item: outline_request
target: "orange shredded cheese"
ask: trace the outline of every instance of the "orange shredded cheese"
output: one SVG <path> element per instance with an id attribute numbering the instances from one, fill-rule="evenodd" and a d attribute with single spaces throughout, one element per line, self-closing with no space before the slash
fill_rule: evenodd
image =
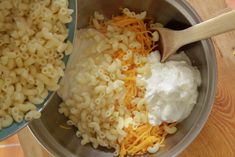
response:
<path id="1" fill-rule="evenodd" d="M 121 15 L 123 16 L 118 16 L 114 17 L 110 20 L 105 23 L 106 27 L 108 25 L 118 26 L 117 27 L 136 33 L 136 38 L 139 43 L 141 43 L 141 48 L 137 49 L 137 48 L 131 50 L 135 53 L 142 54 L 140 55 L 146 56 L 154 49 L 157 47 L 157 44 L 152 41 L 151 32 L 147 29 L 146 25 L 143 20 L 141 20 L 134 18 L 129 17 L 125 15 Z M 131 100 L 137 96 L 138 88 L 137 90 L 136 83 L 136 75 L 137 75 L 136 71 L 137 65 L 135 65 L 133 57 L 126 61 L 124 61 L 123 62 L 122 57 L 127 53 L 120 50 L 118 50 L 118 51 L 114 53 L 113 58 L 117 58 L 122 61 L 122 64 L 128 66 L 128 70 L 123 72 L 126 76 L 127 78 L 124 80 L 125 84 L 127 90 L 125 98 L 125 103 L 128 109 L 131 110 L 136 110 L 135 105 L 131 104 Z"/>
<path id="2" fill-rule="evenodd" d="M 140 126 L 135 130 L 130 126 L 125 130 L 127 133 L 127 135 L 123 141 L 122 141 L 120 153 L 120 157 L 123 157 L 128 154 L 129 155 L 137 155 L 143 154 L 147 152 L 147 148 L 152 146 L 157 143 L 159 143 L 161 144 L 164 140 L 167 134 L 163 127 L 163 125 L 159 126 L 152 126 L 149 124 L 142 124 L 144 125 Z"/>
<path id="3" fill-rule="evenodd" d="M 68 130 L 72 129 L 73 128 L 62 125 L 59 125 L 59 127 L 63 129 Z"/>
<path id="4" fill-rule="evenodd" d="M 152 126 L 147 123 L 141 125 L 134 129 L 132 125 L 125 129 L 127 136 L 119 143 L 121 148 L 119 153 L 120 157 L 123 157 L 127 155 L 139 155 L 147 153 L 147 149 L 157 143 L 159 143 L 162 147 L 167 133 L 164 129 L 164 125 L 169 125 L 167 126 L 172 127 L 172 125 L 164 124 L 157 126 Z M 115 26 L 124 30 L 127 30 L 136 34 L 136 40 L 141 44 L 140 48 L 133 48 L 130 50 L 134 53 L 137 53 L 143 56 L 147 56 L 151 52 L 158 46 L 157 43 L 152 40 L 151 31 L 148 30 L 146 23 L 142 20 L 135 18 L 129 17 L 125 15 L 120 15 L 122 16 L 117 16 L 101 24 L 99 31 L 103 33 L 107 32 L 108 25 Z M 134 62 L 134 57 L 128 58 L 130 59 L 123 61 L 123 57 L 127 53 L 119 49 L 112 55 L 113 59 L 119 59 L 123 66 L 129 67 L 124 71 L 123 69 L 122 73 L 127 77 L 123 80 L 127 91 L 124 101 L 127 108 L 130 112 L 134 111 L 138 111 L 136 104 L 131 103 L 133 99 L 137 96 L 140 89 L 136 86 L 137 68 L 144 65 L 136 65 Z M 146 108 L 144 112 L 147 114 Z"/>
<path id="5" fill-rule="evenodd" d="M 137 41 L 141 43 L 141 48 L 137 50 L 138 53 L 143 55 L 146 56 L 157 46 L 152 40 L 152 38 L 150 34 L 151 32 L 147 30 L 147 27 L 143 20 L 138 19 L 129 17 L 125 15 L 121 15 L 123 16 L 119 16 L 113 17 L 113 19 L 107 22 L 106 25 L 110 25 L 117 26 L 121 28 L 126 29 L 132 32 L 134 32 L 136 33 L 136 37 Z"/>

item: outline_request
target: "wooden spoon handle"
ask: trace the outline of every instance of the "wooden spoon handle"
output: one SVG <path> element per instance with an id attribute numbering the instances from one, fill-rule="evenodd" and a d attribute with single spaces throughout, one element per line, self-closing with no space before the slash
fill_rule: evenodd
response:
<path id="1" fill-rule="evenodd" d="M 201 23 L 193 26 L 189 28 L 179 32 L 181 34 L 180 36 L 182 43 L 180 44 L 184 45 L 197 41 L 211 37 L 215 35 L 217 35 L 235 29 L 235 11 L 231 11 L 227 13 L 226 13 L 211 19 Z"/>

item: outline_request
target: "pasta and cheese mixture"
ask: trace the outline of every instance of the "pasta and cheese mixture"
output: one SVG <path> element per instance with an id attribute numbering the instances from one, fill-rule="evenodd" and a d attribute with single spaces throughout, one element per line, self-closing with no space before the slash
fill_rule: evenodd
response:
<path id="1" fill-rule="evenodd" d="M 174 123 L 163 123 L 160 125 L 150 125 L 148 118 L 148 112 L 145 99 L 146 83 L 139 75 L 147 78 L 151 76 L 151 66 L 148 62 L 147 56 L 158 48 L 159 34 L 155 31 L 151 31 L 150 27 L 158 27 L 162 24 L 150 24 L 145 22 L 146 12 L 138 14 L 131 12 L 127 9 L 123 9 L 123 14 L 119 16 L 115 16 L 109 20 L 105 20 L 104 16 L 96 12 L 92 20 L 92 27 L 79 30 L 77 36 L 77 47 L 73 48 L 76 52 L 72 54 L 58 93 L 62 97 L 63 101 L 60 105 L 59 112 L 63 114 L 70 119 L 67 121 L 68 125 L 72 125 L 78 128 L 76 135 L 82 138 L 81 145 L 91 143 L 95 149 L 99 146 L 110 148 L 115 148 L 114 155 L 122 157 L 128 155 L 137 155 L 157 152 L 160 147 L 164 146 L 163 142 L 168 134 L 173 134 L 177 130 Z"/>
<path id="2" fill-rule="evenodd" d="M 33 119 L 39 118 L 41 114 L 37 110 L 37 104 L 41 104 L 48 95 L 48 91 L 55 91 L 59 88 L 58 81 L 60 77 L 64 75 L 64 71 L 65 66 L 63 61 L 64 51 L 66 55 L 70 53 L 72 48 L 72 43 L 65 41 L 68 35 L 68 31 L 65 24 L 71 22 L 72 18 L 70 14 L 74 11 L 68 8 L 68 0 L 0 0 L 0 129 L 10 126 L 14 122 L 20 123 L 24 120 L 29 121 Z"/>

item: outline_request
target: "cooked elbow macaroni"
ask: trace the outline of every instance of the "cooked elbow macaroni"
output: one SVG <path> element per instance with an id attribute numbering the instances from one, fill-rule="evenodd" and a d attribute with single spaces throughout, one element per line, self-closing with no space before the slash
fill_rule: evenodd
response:
<path id="1" fill-rule="evenodd" d="M 153 126 L 149 124 L 148 117 L 148 111 L 145 99 L 145 92 L 147 84 L 143 77 L 148 78 L 151 74 L 151 65 L 148 60 L 148 54 L 155 50 L 159 39 L 159 35 L 157 31 L 153 32 L 148 30 L 150 23 L 146 23 L 142 20 L 146 17 L 146 12 L 137 14 L 125 8 L 122 16 L 113 17 L 111 20 L 104 21 L 104 16 L 95 11 L 94 17 L 91 21 L 93 24 L 93 28 L 79 30 L 77 36 L 77 46 L 69 61 L 65 76 L 62 80 L 58 94 L 63 100 L 59 107 L 59 113 L 63 114 L 68 118 L 67 125 L 75 126 L 78 130 L 75 135 L 82 138 L 81 143 L 83 145 L 91 143 L 94 148 L 101 146 L 115 149 L 113 155 L 122 157 L 127 156 L 141 155 L 145 153 L 154 153 L 158 151 L 167 134 L 174 134 L 177 130 L 174 124 L 170 125 L 166 124 L 159 126 Z M 43 81 L 50 82 L 48 78 L 49 70 L 53 67 L 47 66 L 43 71 Z M 63 45 L 59 48 L 63 49 Z"/>
<path id="2" fill-rule="evenodd" d="M 27 121 L 39 118 L 40 114 L 35 105 L 42 103 L 47 96 L 49 90 L 53 91 L 58 89 L 57 83 L 60 77 L 64 75 L 63 71 L 65 66 L 61 60 L 65 54 L 67 55 L 71 53 L 72 45 L 70 42 L 65 41 L 68 35 L 68 31 L 65 24 L 71 22 L 72 18 L 71 17 L 73 10 L 68 9 L 68 0 L 40 0 L 0 0 L 0 114 L 0 129 L 10 126 L 14 121 L 19 123 L 24 119 Z"/>
<path id="3" fill-rule="evenodd" d="M 129 34 L 135 36 L 132 32 L 128 32 L 126 36 L 117 28 L 110 26 L 107 30 L 107 34 L 110 34 L 110 37 L 104 37 L 97 31 L 93 29 L 80 30 L 78 37 L 81 38 L 79 42 L 91 41 L 93 43 L 85 44 L 91 46 L 96 45 L 94 53 L 87 47 L 85 48 L 90 50 L 81 50 L 83 54 L 80 54 L 79 63 L 71 65 L 67 70 L 66 74 L 61 83 L 61 87 L 58 93 L 63 98 L 64 102 L 60 104 L 59 112 L 70 118 L 69 119 L 67 124 L 76 126 L 79 130 L 76 135 L 80 138 L 82 135 L 82 145 L 84 145 L 91 142 L 94 147 L 102 146 L 115 148 L 117 154 L 121 147 L 117 144 L 117 140 L 120 141 L 127 135 L 124 129 L 131 125 L 137 127 L 141 124 L 147 122 L 147 116 L 146 112 L 143 112 L 145 102 L 143 96 L 137 96 L 133 102 L 140 111 L 135 113 L 133 118 L 132 112 L 128 112 L 124 99 L 127 91 L 124 82 L 126 77 L 123 73 L 128 70 L 129 66 L 125 65 L 122 65 L 122 61 L 117 58 L 114 59 L 112 56 L 116 48 L 127 53 L 122 58 L 122 60 L 126 61 L 132 58 L 138 58 L 138 64 L 145 64 L 146 60 L 140 55 L 136 54 L 134 55 L 130 47 L 138 47 L 139 45 L 135 38 L 129 38 Z M 144 87 L 147 85 L 142 81 L 137 79 L 137 87 Z M 144 66 L 138 70 L 138 73 L 146 73 L 147 66 Z M 69 91 L 66 90 L 69 81 L 71 83 Z M 113 46 L 117 41 L 122 41 L 117 46 Z M 97 19 L 104 19 L 101 17 L 97 17 Z M 88 35 L 92 32 L 93 36 Z M 97 12 L 94 16 L 98 16 Z M 66 92 L 69 96 L 65 96 Z"/>

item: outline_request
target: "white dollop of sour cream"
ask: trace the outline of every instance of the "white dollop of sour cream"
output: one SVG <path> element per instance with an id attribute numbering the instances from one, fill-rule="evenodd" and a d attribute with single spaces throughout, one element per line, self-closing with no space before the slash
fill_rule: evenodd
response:
<path id="1" fill-rule="evenodd" d="M 197 101 L 198 93 L 198 87 L 201 83 L 201 78 L 200 73 L 197 68 L 192 66 L 190 61 L 188 57 L 183 53 L 178 54 L 172 57 L 171 59 L 164 63 L 160 63 L 160 56 L 158 52 L 154 52 L 149 55 L 148 59 L 151 66 L 151 71 L 152 75 L 148 78 L 144 78 L 147 83 L 145 98 L 147 102 L 147 106 L 149 114 L 149 120 L 150 124 L 154 125 L 158 125 L 164 122 L 172 123 L 173 122 L 179 122 L 183 120 L 190 115 L 193 108 Z"/>

